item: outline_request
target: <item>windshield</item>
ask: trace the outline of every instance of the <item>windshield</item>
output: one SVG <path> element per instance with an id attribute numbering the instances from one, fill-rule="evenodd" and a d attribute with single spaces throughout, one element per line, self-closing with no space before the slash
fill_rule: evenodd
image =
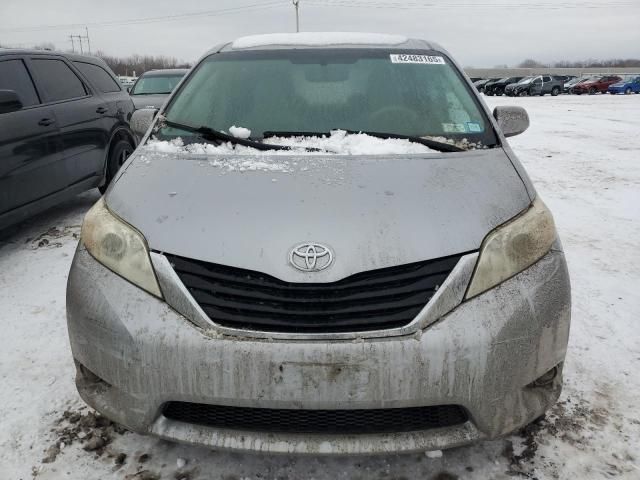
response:
<path id="1" fill-rule="evenodd" d="M 139 79 L 131 91 L 131 95 L 170 94 L 178 84 L 184 75 L 183 74 L 159 75 L 153 74 L 155 75 L 144 76 Z"/>
<path id="2" fill-rule="evenodd" d="M 518 84 L 527 84 L 531 83 L 531 82 L 535 77 L 527 77 L 518 82 Z"/>
<path id="3" fill-rule="evenodd" d="M 454 140 L 466 138 L 471 143 L 489 145 L 497 143 L 490 123 L 457 68 L 439 52 L 421 51 L 397 52 L 379 49 L 285 49 L 281 50 L 228 52 L 212 55 L 203 60 L 176 94 L 164 114 L 170 122 L 228 132 L 234 126 L 250 130 L 250 138 L 259 139 L 267 132 L 300 132 L 306 134 L 324 133 L 339 129 L 348 131 L 390 133 L 398 135 L 444 137 Z M 180 136 L 187 142 L 189 133 L 167 127 L 160 127 L 157 138 L 165 139 Z"/>

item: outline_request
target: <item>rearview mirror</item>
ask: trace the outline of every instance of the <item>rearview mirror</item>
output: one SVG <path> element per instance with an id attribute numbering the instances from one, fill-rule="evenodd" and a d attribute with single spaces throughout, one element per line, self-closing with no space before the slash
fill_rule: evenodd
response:
<path id="1" fill-rule="evenodd" d="M 142 139 L 152 125 L 154 119 L 158 112 L 158 109 L 152 108 L 144 108 L 135 111 L 132 115 L 130 122 L 131 129 L 138 138 L 138 140 Z"/>
<path id="2" fill-rule="evenodd" d="M 17 111 L 22 109 L 23 107 L 19 97 L 15 91 L 11 90 L 0 90 L 0 114 L 9 113 Z"/>
<path id="3" fill-rule="evenodd" d="M 530 124 L 528 114 L 524 108 L 515 106 L 499 106 L 494 109 L 493 115 L 497 122 L 505 137 L 511 137 L 522 133 L 527 130 Z"/>

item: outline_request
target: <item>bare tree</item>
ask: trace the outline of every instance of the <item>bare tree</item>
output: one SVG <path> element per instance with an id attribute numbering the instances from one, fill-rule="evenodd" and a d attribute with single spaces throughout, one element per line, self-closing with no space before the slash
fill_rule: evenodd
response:
<path id="1" fill-rule="evenodd" d="M 191 65 L 174 57 L 143 55 L 134 54 L 127 57 L 117 57 L 108 55 L 103 52 L 99 51 L 95 54 L 106 62 L 116 75 L 125 75 L 129 76 L 134 74 L 139 75 L 149 70 L 156 69 L 179 68 L 189 68 Z"/>
<path id="2" fill-rule="evenodd" d="M 518 64 L 519 69 L 520 68 L 539 68 L 546 67 L 546 65 L 539 62 L 533 59 L 527 59 Z"/>

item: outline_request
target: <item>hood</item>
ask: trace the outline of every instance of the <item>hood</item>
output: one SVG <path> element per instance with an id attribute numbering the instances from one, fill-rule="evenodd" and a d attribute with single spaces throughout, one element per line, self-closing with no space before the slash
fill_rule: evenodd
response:
<path id="1" fill-rule="evenodd" d="M 523 183 L 505 152 L 500 148 L 461 153 L 396 156 L 288 156 L 234 157 L 165 154 L 141 148 L 106 195 L 106 203 L 112 211 L 142 232 L 153 250 L 225 265 L 262 272 L 291 282 L 332 282 L 359 272 L 442 257 L 477 250 L 486 234 L 527 207 L 530 199 Z M 333 251 L 334 261 L 329 269 L 312 273 L 298 271 L 287 262 L 292 248 L 306 242 L 313 242 L 328 246 Z"/>
<path id="2" fill-rule="evenodd" d="M 169 94 L 155 94 L 153 95 L 132 95 L 131 98 L 134 104 L 136 109 L 140 109 L 148 107 L 160 108 L 164 103 L 169 96 Z"/>

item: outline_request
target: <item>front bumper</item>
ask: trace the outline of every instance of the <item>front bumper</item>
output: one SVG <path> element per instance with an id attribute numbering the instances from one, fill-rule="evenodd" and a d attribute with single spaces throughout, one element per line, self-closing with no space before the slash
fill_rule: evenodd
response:
<path id="1" fill-rule="evenodd" d="M 80 246 L 70 273 L 67 294 L 67 316 L 72 352 L 78 368 L 76 382 L 80 395 L 92 407 L 132 430 L 170 439 L 220 448 L 283 453 L 379 453 L 442 449 L 506 434 L 542 415 L 561 394 L 561 371 L 568 339 L 570 318 L 570 289 L 564 254 L 555 249 L 530 268 L 484 294 L 463 303 L 415 333 L 364 338 L 306 339 L 284 338 L 260 338 L 225 334 L 216 328 L 199 328 L 161 300 L 156 299 L 100 265 Z M 170 420 L 162 415 L 162 406 L 171 401 L 277 409 L 373 409 L 455 404 L 465 408 L 471 420 L 455 427 L 391 434 L 287 434 L 219 429 Z M 533 388 L 530 384 L 557 365 L 560 374 L 548 385 Z M 434 298 L 424 310 L 436 308 Z"/>

